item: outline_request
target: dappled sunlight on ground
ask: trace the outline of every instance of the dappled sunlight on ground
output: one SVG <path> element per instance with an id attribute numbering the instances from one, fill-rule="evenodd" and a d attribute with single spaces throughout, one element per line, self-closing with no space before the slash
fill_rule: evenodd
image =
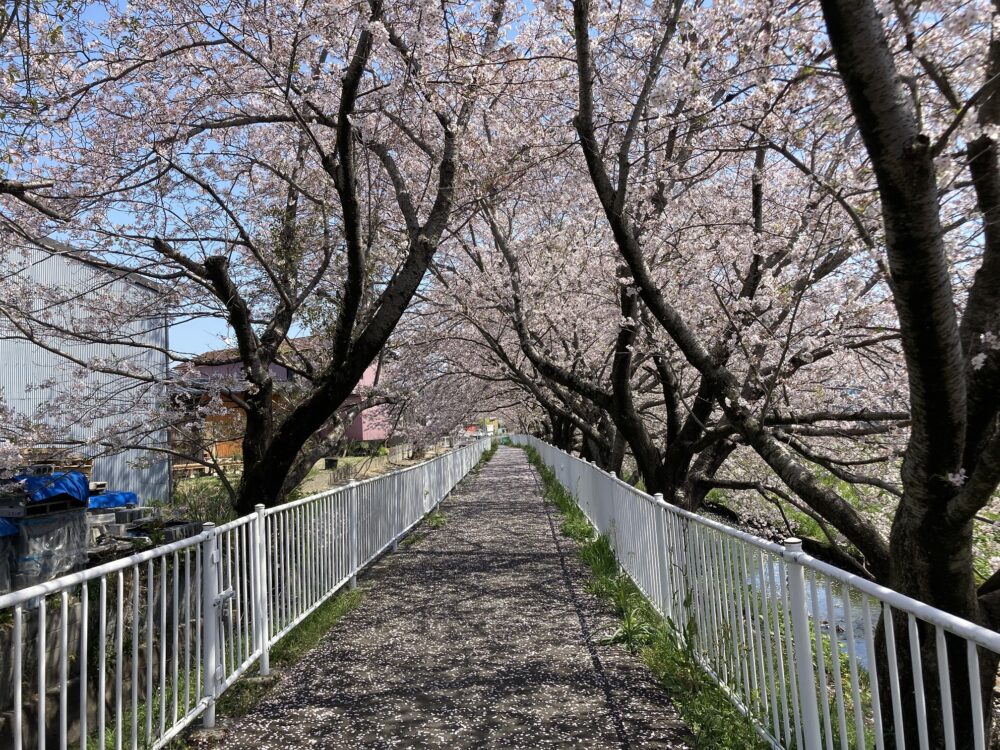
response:
<path id="1" fill-rule="evenodd" d="M 314 651 L 283 675 L 274 691 L 226 732 L 220 746 L 236 748 L 341 747 L 389 748 L 558 747 L 619 748 L 688 747 L 689 736 L 669 701 L 639 659 L 616 646 L 598 644 L 615 621 L 582 587 L 588 573 L 575 555 L 572 542 L 555 534 L 555 509 L 543 506 L 538 479 L 521 450 L 502 448 L 480 474 L 466 481 L 442 507 L 447 522 L 377 564 L 361 583 L 370 592 L 362 606 L 345 616 Z"/>

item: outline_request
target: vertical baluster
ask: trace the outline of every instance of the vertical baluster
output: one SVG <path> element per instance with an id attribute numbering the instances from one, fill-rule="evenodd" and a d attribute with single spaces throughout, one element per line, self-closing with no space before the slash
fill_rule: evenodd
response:
<path id="1" fill-rule="evenodd" d="M 348 501 L 350 560 L 350 590 L 357 589 L 358 555 L 358 494 L 356 488 L 356 483 L 352 481 L 348 486 Z"/>
<path id="2" fill-rule="evenodd" d="M 827 750 L 833 750 L 833 736 L 829 703 L 829 695 L 822 630 L 819 620 L 821 616 L 821 610 L 819 604 L 815 570 L 810 570 L 809 582 L 815 634 L 815 648 L 817 663 L 817 680 L 819 697 L 823 720 L 824 734 Z M 837 658 L 834 653 L 833 658 Z"/>
<path id="3" fill-rule="evenodd" d="M 80 675 L 80 738 L 81 750 L 87 750 L 88 729 L 87 714 L 88 703 L 86 686 L 88 685 L 88 649 L 89 591 L 88 582 L 83 582 L 81 586 L 81 603 L 80 608 L 81 612 L 79 649 Z M 19 657 L 15 653 L 15 666 L 19 668 L 18 661 Z M 19 711 L 14 717 L 19 721 Z M 19 689 L 19 683 L 15 686 Z M 19 642 L 16 635 L 15 640 Z"/>
<path id="4" fill-rule="evenodd" d="M 116 578 L 116 616 L 115 632 L 115 750 L 121 750 L 123 742 L 123 661 L 124 593 L 124 579 L 122 571 L 118 571 Z"/>
<path id="5" fill-rule="evenodd" d="M 166 556 L 161 556 L 160 561 L 160 587 L 159 606 L 160 610 L 159 637 L 160 648 L 159 653 L 159 728 L 158 737 L 162 738 L 166 728 L 166 706 L 167 702 L 166 689 L 167 661 L 166 651 L 167 639 L 167 600 L 166 593 L 168 573 Z"/>
<path id="6" fill-rule="evenodd" d="M 832 670 L 834 678 L 835 697 L 841 750 L 848 750 L 848 734 L 845 701 L 842 678 L 840 645 L 835 614 L 833 586 L 827 578 L 825 588 L 827 611 L 827 618 L 830 625 Z"/>
<path id="7" fill-rule="evenodd" d="M 179 684 L 178 680 L 179 670 L 179 637 L 180 625 L 179 621 L 180 609 L 179 602 L 180 598 L 179 591 L 179 554 L 175 551 L 172 555 L 172 614 L 173 618 L 172 641 L 172 671 L 171 692 L 172 714 L 172 726 L 176 724 L 178 719 L 178 712 Z"/>
<path id="8" fill-rule="evenodd" d="M 766 668 L 770 697 L 770 704 L 772 723 L 772 736 L 776 739 L 781 738 L 781 723 L 775 674 L 776 657 L 780 664 L 780 657 L 776 656 L 776 650 L 773 644 L 773 636 L 775 632 L 772 628 L 771 622 L 770 591 L 764 569 L 765 562 L 770 560 L 769 554 L 760 550 L 754 550 L 755 570 L 760 589 L 760 601 L 761 617 L 759 621 L 761 628 L 765 630 L 762 640 L 766 659 Z"/>
<path id="9" fill-rule="evenodd" d="M 191 696 L 190 685 L 191 681 L 190 664 L 191 630 L 191 578 L 190 574 L 191 560 L 190 547 L 186 547 L 184 551 L 184 573 L 185 577 L 184 588 L 185 593 L 184 604 L 184 630 L 185 634 L 184 647 L 184 711 L 185 717 L 190 710 L 190 700 Z"/>
<path id="10" fill-rule="evenodd" d="M 13 618 L 14 661 L 13 666 L 13 726 L 14 750 L 23 750 L 23 737 L 22 718 L 23 714 L 22 679 L 22 663 L 23 659 L 22 630 L 23 612 L 22 605 L 18 604 L 14 606 Z"/>
<path id="11" fill-rule="evenodd" d="M 66 750 L 68 742 L 68 698 L 67 693 L 68 671 L 68 592 L 64 589 L 60 594 L 60 630 L 59 653 L 59 728 L 60 750 Z"/>
<path id="12" fill-rule="evenodd" d="M 220 605 L 219 612 L 224 622 L 220 632 L 221 645 L 220 652 L 222 659 L 222 680 L 236 667 L 236 655 L 233 610 L 233 597 L 227 597 Z M 219 589 L 220 593 L 231 590 L 233 586 L 233 569 L 234 559 L 233 530 L 222 533 L 219 541 L 220 567 L 220 580 Z"/>
<path id="13" fill-rule="evenodd" d="M 739 659 L 740 674 L 742 678 L 743 696 L 743 704 L 749 710 L 752 706 L 753 685 L 751 671 L 750 648 L 745 637 L 745 622 L 746 612 L 743 595 L 744 584 L 740 579 L 735 552 L 738 543 L 732 538 L 724 537 L 725 541 L 723 549 L 726 561 L 726 574 L 732 603 L 734 638 Z"/>
<path id="14" fill-rule="evenodd" d="M 850 595 L 851 591 L 849 586 L 843 585 L 841 589 L 843 609 L 844 613 L 846 642 L 848 654 L 848 660 L 851 694 L 855 726 L 855 744 L 864 743 L 864 728 L 862 704 L 860 693 L 859 676 L 856 650 L 852 604 Z"/>
<path id="15" fill-rule="evenodd" d="M 155 580 L 155 570 L 154 563 L 151 559 L 147 564 L 146 586 L 147 585 L 146 629 L 146 690 L 145 694 L 146 716 L 146 722 L 145 733 L 147 746 L 154 742 L 152 720 L 154 707 L 153 676 L 154 622 L 155 613 L 154 602 Z"/>
<path id="16" fill-rule="evenodd" d="M 204 579 L 204 563 L 203 559 L 204 549 L 203 544 L 199 544 L 195 549 L 195 570 L 194 579 L 196 588 L 195 592 L 195 646 L 194 659 L 196 675 L 196 688 L 195 703 L 199 703 L 205 694 L 202 670 L 204 661 L 204 651 L 203 636 L 205 612 L 203 583 Z"/>
<path id="17" fill-rule="evenodd" d="M 869 598 L 866 594 L 862 594 L 862 607 L 863 631 L 868 661 L 869 689 L 871 700 L 875 740 L 877 750 L 884 750 L 884 742 L 879 689 L 879 679 L 872 624 L 872 617 Z"/>
<path id="18" fill-rule="evenodd" d="M 141 618 L 140 609 L 140 578 L 139 565 L 133 565 L 132 570 L 132 619 L 131 638 L 132 642 L 131 657 L 131 699 L 130 744 L 133 750 L 138 749 L 138 712 L 139 698 L 138 694 L 139 688 L 138 670 L 139 662 L 139 622 Z"/>
<path id="19" fill-rule="evenodd" d="M 98 728 L 98 745 L 102 750 L 106 747 L 105 743 L 106 735 L 106 668 L 107 606 L 107 578 L 103 575 L 100 579 L 99 594 L 99 628 L 98 632 L 99 640 L 98 671 L 98 708 L 97 712 Z"/>
<path id="20" fill-rule="evenodd" d="M 913 673 L 914 699 L 917 719 L 918 739 L 920 750 L 928 750 L 929 745 L 925 698 L 919 637 L 915 615 L 908 614 L 908 633 L 910 646 L 911 666 Z"/>
<path id="21" fill-rule="evenodd" d="M 815 674 L 813 668 L 808 607 L 805 591 L 804 571 L 798 557 L 802 550 L 801 540 L 793 538 L 785 540 L 786 567 L 788 574 L 788 587 L 794 636 L 794 646 L 795 670 L 799 691 L 802 733 L 806 750 L 819 750 L 821 745 Z"/>
<path id="22" fill-rule="evenodd" d="M 47 621 L 46 606 L 46 600 L 44 595 L 39 597 L 37 639 L 36 637 L 38 659 L 37 670 L 38 694 L 37 719 L 38 723 L 38 750 L 45 750 L 46 742 L 46 660 L 44 656 L 46 652 Z"/>
<path id="23" fill-rule="evenodd" d="M 937 659 L 943 723 L 945 735 L 945 744 L 946 750 L 955 750 L 955 732 L 954 727 L 949 663 L 945 631 L 938 625 L 935 629 Z"/>
<path id="24" fill-rule="evenodd" d="M 733 540 L 734 557 L 740 584 L 742 619 L 751 677 L 751 692 L 746 703 L 748 710 L 754 711 L 755 717 L 766 714 L 766 691 L 763 685 L 763 672 L 759 663 L 760 649 L 759 634 L 757 629 L 756 604 L 756 588 L 748 568 L 746 557 L 747 548 L 741 541 Z M 754 696 L 756 696 L 756 705 L 754 705 Z"/>
<path id="25" fill-rule="evenodd" d="M 767 671 L 765 663 L 764 647 L 761 636 L 760 579 L 751 561 L 755 557 L 759 557 L 758 550 L 750 545 L 741 545 L 742 568 L 750 609 L 747 614 L 747 621 L 755 655 L 754 668 L 758 693 L 757 712 L 759 723 L 766 727 L 769 709 L 769 695 L 767 685 Z"/>
<path id="26" fill-rule="evenodd" d="M 980 678 L 980 667 L 977 646 L 973 641 L 967 641 L 967 661 L 970 689 L 971 707 L 975 750 L 985 750 L 985 733 L 984 729 L 982 696 Z"/>
<path id="27" fill-rule="evenodd" d="M 289 570 L 289 565 L 291 556 L 290 527 L 290 514 L 287 510 L 280 513 L 281 527 L 282 561 L 280 576 L 280 583 L 283 594 L 283 611 L 279 629 L 283 629 L 286 624 L 292 620 L 292 576 Z"/>
<path id="28" fill-rule="evenodd" d="M 790 718 L 784 651 L 784 622 L 788 620 L 782 606 L 783 598 L 782 592 L 784 583 L 779 587 L 778 582 L 781 573 L 779 559 L 768 552 L 766 556 L 772 615 L 773 639 L 776 652 L 775 666 L 778 672 L 785 745 L 790 747 L 792 743 Z"/>

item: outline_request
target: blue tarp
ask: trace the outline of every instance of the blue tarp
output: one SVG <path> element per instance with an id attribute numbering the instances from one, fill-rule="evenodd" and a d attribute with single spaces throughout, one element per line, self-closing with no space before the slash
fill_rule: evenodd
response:
<path id="1" fill-rule="evenodd" d="M 136 494 L 131 492 L 105 492 L 97 495 L 92 495 L 89 499 L 89 508 L 112 508 L 123 507 L 129 505 L 138 506 L 138 499 Z"/>
<path id="2" fill-rule="evenodd" d="M 86 476 L 80 472 L 70 472 L 39 476 L 21 475 L 14 477 L 23 487 L 31 502 L 42 502 L 59 496 L 69 496 L 83 503 L 87 502 L 89 495 L 89 482 Z"/>
<path id="3" fill-rule="evenodd" d="M 4 518 L 0 518 L 0 537 L 16 535 L 18 532 L 18 528 L 12 523 Z"/>

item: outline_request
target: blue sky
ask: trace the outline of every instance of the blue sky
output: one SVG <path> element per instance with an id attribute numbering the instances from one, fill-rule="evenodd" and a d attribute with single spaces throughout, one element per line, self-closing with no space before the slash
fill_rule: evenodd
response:
<path id="1" fill-rule="evenodd" d="M 227 346 L 225 339 L 231 337 L 232 333 L 231 328 L 222 321 L 215 319 L 201 318 L 172 325 L 169 332 L 170 346 L 174 352 L 183 355 L 197 354 L 212 350 L 223 348 Z"/>

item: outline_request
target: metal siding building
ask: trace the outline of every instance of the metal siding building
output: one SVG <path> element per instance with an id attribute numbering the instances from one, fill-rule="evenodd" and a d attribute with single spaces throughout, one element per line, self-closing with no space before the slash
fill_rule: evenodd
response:
<path id="1" fill-rule="evenodd" d="M 66 295 L 60 305 L 66 307 L 65 320 L 87 321 L 88 295 L 100 294 L 105 305 L 108 299 L 121 299 L 123 307 L 150 311 L 142 318 L 125 320 L 115 333 L 116 338 L 126 338 L 136 345 L 48 340 L 42 341 L 84 363 L 102 357 L 148 374 L 167 375 L 168 318 L 162 293 L 151 285 L 131 278 L 123 271 L 104 267 L 83 255 L 32 249 L 24 251 L 18 270 L 21 282 L 50 290 Z M 86 417 L 67 429 L 69 439 L 76 441 L 106 435 L 128 421 L 128 413 L 137 404 L 154 404 L 164 397 L 163 385 L 115 374 L 91 372 L 82 377 L 71 361 L 6 329 L 0 337 L 0 388 L 9 407 L 28 417 L 56 401 L 70 401 L 78 394 L 86 393 L 90 399 Z M 170 457 L 163 453 L 138 449 L 115 451 L 95 446 L 82 446 L 71 450 L 95 457 L 91 481 L 107 481 L 109 489 L 135 492 L 142 502 L 169 500 L 171 485 Z M 134 443 L 150 446 L 167 446 L 167 429 L 149 429 Z M 51 297 L 43 303 L 53 308 Z"/>

